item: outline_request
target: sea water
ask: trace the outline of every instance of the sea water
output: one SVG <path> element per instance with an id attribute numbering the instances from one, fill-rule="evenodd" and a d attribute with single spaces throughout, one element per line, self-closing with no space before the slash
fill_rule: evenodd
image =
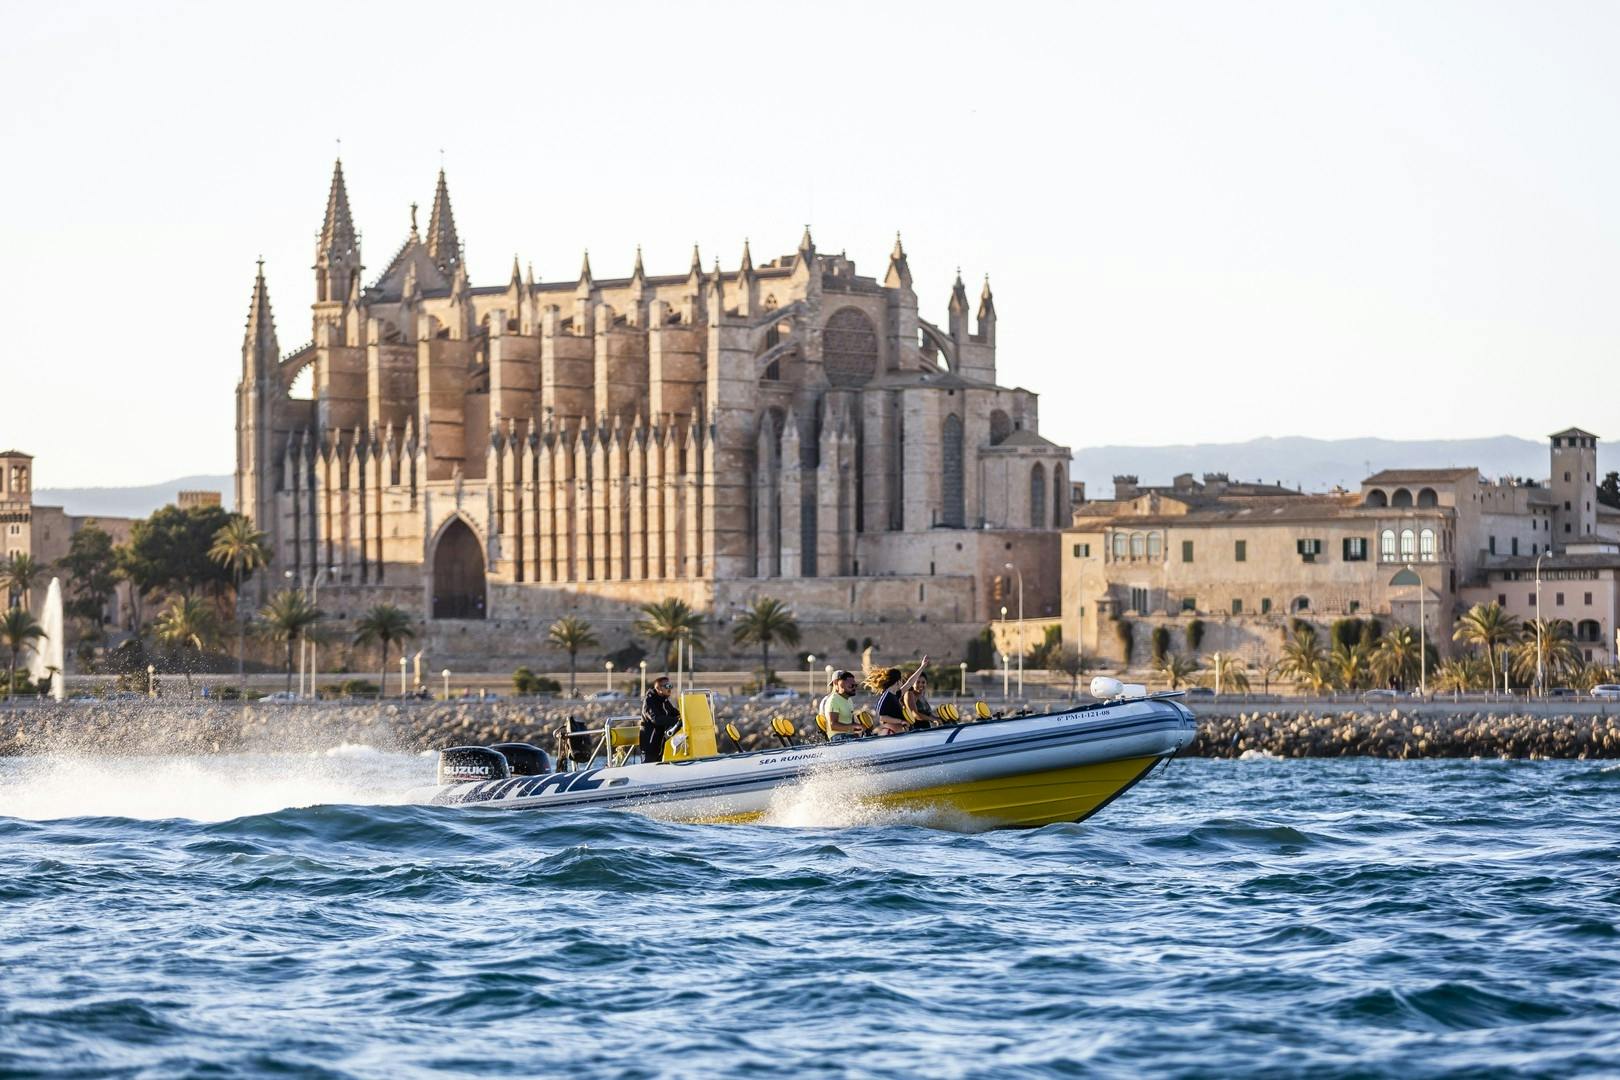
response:
<path id="1" fill-rule="evenodd" d="M 319 754 L 159 759 L 37 758 L 0 761 L 0 1074 L 99 1076 L 791 1076 L 954 1077 L 1179 1076 L 1567 1076 L 1620 1075 L 1620 767 L 1593 762 L 1298 760 L 1178 761 L 1085 823 L 1021 832 L 971 832 L 945 817 L 889 817 L 841 799 L 835 778 L 783 801 L 765 826 L 690 826 L 617 811 L 547 815 L 403 805 L 404 791 L 432 779 L 432 759 L 341 746 Z"/>

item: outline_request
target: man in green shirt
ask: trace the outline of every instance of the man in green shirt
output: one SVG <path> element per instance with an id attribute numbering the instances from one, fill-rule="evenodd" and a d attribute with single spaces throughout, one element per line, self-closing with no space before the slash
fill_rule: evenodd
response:
<path id="1" fill-rule="evenodd" d="M 833 675 L 829 685 L 829 692 L 821 701 L 818 712 L 826 721 L 829 738 L 860 736 L 863 732 L 854 715 L 854 707 L 850 697 L 856 692 L 857 682 L 855 676 L 849 671 L 838 671 Z"/>

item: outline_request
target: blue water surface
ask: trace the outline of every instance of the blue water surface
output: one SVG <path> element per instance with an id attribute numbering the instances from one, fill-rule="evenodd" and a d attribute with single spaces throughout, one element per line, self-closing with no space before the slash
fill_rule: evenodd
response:
<path id="1" fill-rule="evenodd" d="M 1086 823 L 1024 832 L 960 833 L 910 818 L 841 820 L 836 806 L 799 807 L 775 826 L 709 827 L 665 823 L 622 812 L 552 816 L 397 804 L 403 790 L 430 774 L 424 759 L 356 750 L 331 757 L 0 761 L 0 1074 L 93 1076 L 673 1076 L 1067 1077 L 1071 1076 L 1556 1077 L 1620 1074 L 1620 768 L 1595 762 L 1179 761 Z"/>

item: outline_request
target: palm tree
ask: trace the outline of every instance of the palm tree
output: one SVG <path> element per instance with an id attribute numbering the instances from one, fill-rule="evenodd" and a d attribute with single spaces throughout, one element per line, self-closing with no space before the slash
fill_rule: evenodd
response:
<path id="1" fill-rule="evenodd" d="M 10 663 L 6 688 L 6 699 L 10 699 L 13 694 L 18 655 L 26 648 L 35 648 L 34 643 L 46 636 L 42 626 L 26 610 L 13 605 L 0 619 L 0 642 L 4 642 L 10 653 Z"/>
<path id="2" fill-rule="evenodd" d="M 1183 657 L 1172 652 L 1166 654 L 1155 669 L 1167 680 L 1169 689 L 1174 690 L 1179 689 L 1194 673 L 1198 667 L 1197 662 L 1191 658 Z"/>
<path id="3" fill-rule="evenodd" d="M 238 626 L 238 678 L 239 690 L 245 687 L 245 645 L 246 617 L 240 610 L 240 590 L 243 577 L 268 564 L 270 553 L 266 545 L 266 534 L 255 529 L 251 521 L 238 513 L 215 533 L 208 557 L 231 571 L 233 576 L 233 602 L 237 608 L 236 618 Z"/>
<path id="4" fill-rule="evenodd" d="M 1328 658 L 1313 629 L 1306 627 L 1300 629 L 1284 644 L 1281 656 L 1275 667 L 1278 674 L 1308 688 L 1312 693 L 1319 693 L 1327 684 Z"/>
<path id="5" fill-rule="evenodd" d="M 1387 686 L 1406 688 L 1419 681 L 1421 666 L 1419 634 L 1410 626 L 1399 625 L 1392 628 L 1381 636 L 1371 655 L 1371 671 L 1377 680 Z"/>
<path id="6" fill-rule="evenodd" d="M 1328 670 L 1331 682 L 1338 688 L 1349 690 L 1362 689 L 1370 680 L 1370 650 L 1359 642 L 1352 646 L 1341 643 L 1335 646 L 1328 659 Z"/>
<path id="7" fill-rule="evenodd" d="M 797 646 L 801 639 L 800 627 L 791 609 L 775 598 L 762 597 L 755 600 L 749 609 L 738 618 L 733 633 L 734 642 L 739 645 L 758 644 L 761 648 L 763 678 L 768 682 L 771 674 L 768 659 L 770 647 L 777 640 L 788 646 Z"/>
<path id="8" fill-rule="evenodd" d="M 1506 611 L 1496 602 L 1476 604 L 1455 621 L 1453 639 L 1480 648 L 1484 651 L 1491 678 L 1491 688 L 1493 692 L 1498 685 L 1497 672 L 1497 651 L 1513 642 L 1519 635 L 1519 619 Z"/>
<path id="9" fill-rule="evenodd" d="M 1584 660 L 1576 644 L 1572 623 L 1566 619 L 1538 620 L 1532 619 L 1522 625 L 1521 640 L 1510 648 L 1510 658 L 1512 674 L 1527 683 L 1533 682 L 1538 676 L 1538 658 L 1542 673 L 1561 679 L 1578 672 Z M 1539 638 L 1540 644 L 1539 658 L 1537 644 Z"/>
<path id="10" fill-rule="evenodd" d="M 1464 692 L 1479 688 L 1486 683 L 1488 672 L 1487 665 L 1477 657 L 1472 655 L 1464 655 L 1445 661 L 1436 669 L 1433 684 L 1436 690 L 1443 692 Z"/>
<path id="11" fill-rule="evenodd" d="M 1211 659 L 1209 673 L 1201 680 L 1207 685 L 1213 687 L 1219 686 L 1222 692 L 1230 691 L 1246 693 L 1250 690 L 1250 682 L 1245 661 L 1238 657 L 1222 653 L 1216 653 Z"/>
<path id="12" fill-rule="evenodd" d="M 260 615 L 271 634 L 284 639 L 286 646 L 286 664 L 287 692 L 291 694 L 294 644 L 306 631 L 323 617 L 322 612 L 314 606 L 300 589 L 287 589 L 276 593 L 261 610 Z"/>
<path id="13" fill-rule="evenodd" d="M 31 592 L 45 570 L 30 554 L 22 552 L 13 552 L 6 561 L 0 564 L 0 588 L 4 588 L 6 592 L 20 594 L 20 605 L 25 610 L 31 610 Z"/>
<path id="14" fill-rule="evenodd" d="M 549 628 L 548 641 L 552 646 L 567 651 L 569 658 L 569 672 L 570 676 L 569 693 L 572 697 L 576 692 L 577 653 L 582 649 L 598 646 L 599 642 L 590 624 L 580 617 L 569 615 L 558 620 Z"/>
<path id="15" fill-rule="evenodd" d="M 380 604 L 371 608 L 357 623 L 354 641 L 359 646 L 378 642 L 381 648 L 379 698 L 385 697 L 389 650 L 391 645 L 414 638 L 408 614 L 394 605 Z M 403 671 L 401 677 L 401 697 L 406 693 Z"/>
<path id="16" fill-rule="evenodd" d="M 192 649 L 199 653 L 213 643 L 217 636 L 217 624 L 214 611 L 199 597 L 185 596 L 172 596 L 154 624 L 155 637 L 162 643 L 181 650 Z M 186 680 L 189 698 L 192 684 L 192 664 L 181 661 Z"/>
<path id="17" fill-rule="evenodd" d="M 641 606 L 642 617 L 634 624 L 635 631 L 665 646 L 666 664 L 674 660 L 674 647 L 683 637 L 695 647 L 702 647 L 702 616 L 679 598 L 667 598 L 662 601 Z"/>

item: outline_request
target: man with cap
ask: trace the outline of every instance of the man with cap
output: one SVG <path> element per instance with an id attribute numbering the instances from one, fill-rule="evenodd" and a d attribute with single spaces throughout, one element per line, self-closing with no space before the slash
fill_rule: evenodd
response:
<path id="1" fill-rule="evenodd" d="M 831 677 L 828 694 L 823 698 L 818 708 L 818 714 L 826 720 L 828 739 L 841 737 L 857 737 L 864 734 L 854 715 L 854 707 L 850 697 L 856 692 L 857 682 L 855 677 L 850 671 L 840 670 Z"/>
<path id="2" fill-rule="evenodd" d="M 678 707 L 671 699 L 672 690 L 671 681 L 667 675 L 661 675 L 655 679 L 645 698 L 639 735 L 639 743 L 643 762 L 658 762 L 662 760 L 665 742 L 669 735 L 679 728 L 681 721 Z"/>

